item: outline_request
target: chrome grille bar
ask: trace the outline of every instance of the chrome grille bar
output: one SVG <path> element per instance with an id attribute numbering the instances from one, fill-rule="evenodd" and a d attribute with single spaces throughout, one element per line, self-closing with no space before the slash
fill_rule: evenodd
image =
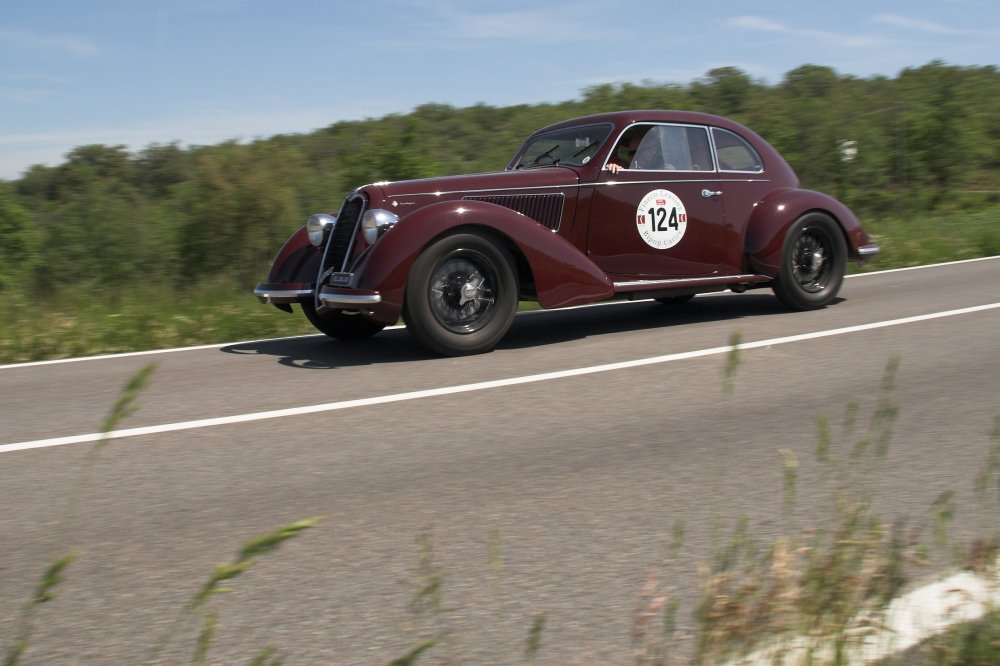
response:
<path id="1" fill-rule="evenodd" d="M 344 203 L 337 218 L 334 228 L 328 240 L 320 270 L 320 277 L 330 270 L 337 272 L 347 271 L 350 259 L 350 253 L 365 206 L 365 199 L 360 195 L 355 195 L 348 198 Z"/>

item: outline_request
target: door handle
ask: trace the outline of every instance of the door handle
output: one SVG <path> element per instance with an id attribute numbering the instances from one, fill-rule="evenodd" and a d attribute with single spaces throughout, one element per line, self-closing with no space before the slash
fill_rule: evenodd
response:
<path id="1" fill-rule="evenodd" d="M 701 192 L 701 196 L 704 198 L 710 198 L 723 195 L 723 191 L 715 191 L 707 189 L 703 189 Z"/>

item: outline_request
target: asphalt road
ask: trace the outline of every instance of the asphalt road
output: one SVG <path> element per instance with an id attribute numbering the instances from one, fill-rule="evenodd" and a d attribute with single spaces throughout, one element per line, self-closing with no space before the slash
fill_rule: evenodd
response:
<path id="1" fill-rule="evenodd" d="M 901 406 L 888 459 L 868 467 L 851 482 L 872 491 L 881 517 L 904 520 L 929 543 L 932 503 L 945 491 L 955 491 L 954 543 L 960 544 L 998 519 L 972 495 L 973 479 L 985 463 L 994 416 L 1000 409 L 1000 258 L 849 278 L 837 304 L 815 313 L 785 313 L 769 292 L 704 296 L 675 309 L 642 301 L 519 315 L 508 337 L 493 354 L 457 359 L 429 357 L 399 328 L 362 343 L 338 343 L 316 336 L 63 363 L 0 367 L 0 640 L 7 645 L 21 608 L 45 565 L 71 546 L 80 552 L 55 600 L 40 607 L 26 664 L 138 664 L 219 562 L 231 560 L 244 540 L 300 519 L 322 515 L 321 524 L 263 558 L 211 604 L 220 611 L 212 663 L 248 663 L 260 648 L 274 644 L 288 654 L 287 664 L 381 664 L 401 656 L 434 630 L 445 636 L 420 663 L 520 664 L 531 624 L 544 615 L 538 664 L 631 663 L 633 622 L 643 585 L 653 578 L 683 601 L 680 619 L 687 625 L 697 587 L 697 565 L 725 543 L 737 517 L 746 516 L 763 544 L 784 531 L 827 524 L 831 498 L 844 477 L 826 473 L 815 460 L 818 417 L 830 417 L 838 461 L 867 429 L 889 360 L 900 360 L 892 399 Z M 93 443 L 61 443 L 56 438 L 95 433 L 126 379 L 150 361 L 159 364 L 136 412 L 120 427 L 173 426 L 117 439 L 102 449 L 61 538 L 67 503 L 83 475 Z M 188 664 L 198 629 L 184 620 L 159 661 Z M 800 463 L 797 501 L 791 513 L 784 510 L 782 449 L 792 450 Z M 736 333 L 745 344 L 731 392 L 724 390 L 725 350 Z M 839 425 L 850 403 L 858 404 L 858 424 L 851 434 Z M 439 601 L 417 593 L 435 579 L 441 583 Z M 685 530 L 680 550 L 672 549 L 676 524 Z"/>

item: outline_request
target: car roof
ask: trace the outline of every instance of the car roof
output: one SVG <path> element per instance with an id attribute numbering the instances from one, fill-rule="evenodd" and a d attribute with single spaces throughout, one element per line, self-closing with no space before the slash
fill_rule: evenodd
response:
<path id="1" fill-rule="evenodd" d="M 717 115 L 693 111 L 677 110 L 662 110 L 648 109 L 619 111 L 588 115 L 562 121 L 549 125 L 538 130 L 533 134 L 538 134 L 557 129 L 585 124 L 609 123 L 620 129 L 636 123 L 653 122 L 665 122 L 684 123 L 715 126 L 732 130 L 744 135 L 756 136 L 751 130 L 733 120 Z"/>

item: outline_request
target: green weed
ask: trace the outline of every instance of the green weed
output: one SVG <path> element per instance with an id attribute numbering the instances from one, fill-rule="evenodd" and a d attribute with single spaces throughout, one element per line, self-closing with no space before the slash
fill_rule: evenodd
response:
<path id="1" fill-rule="evenodd" d="M 43 572 L 32 594 L 22 608 L 15 633 L 4 654 L 3 666 L 18 666 L 29 648 L 39 607 L 55 598 L 58 585 L 65 580 L 68 568 L 80 555 L 80 548 L 76 547 L 64 553 L 75 516 L 83 502 L 83 494 L 89 484 L 98 455 L 110 441 L 110 433 L 116 431 L 121 422 L 136 411 L 139 397 L 148 384 L 157 365 L 148 363 L 127 381 L 102 423 L 101 436 L 89 450 L 86 463 L 77 482 L 69 495 L 63 517 L 57 529 L 57 557 Z M 151 650 L 147 661 L 153 662 L 170 642 L 183 619 L 197 612 L 204 613 L 191 662 L 197 666 L 206 665 L 218 622 L 218 610 L 207 604 L 215 595 L 232 590 L 221 585 L 232 580 L 249 570 L 259 557 L 272 553 L 284 543 L 315 525 L 319 519 L 312 518 L 287 525 L 245 543 L 233 561 L 218 565 L 203 585 L 181 610 L 177 618 Z M 251 663 L 257 666 L 279 666 L 284 658 L 269 646 L 261 651 Z"/>

